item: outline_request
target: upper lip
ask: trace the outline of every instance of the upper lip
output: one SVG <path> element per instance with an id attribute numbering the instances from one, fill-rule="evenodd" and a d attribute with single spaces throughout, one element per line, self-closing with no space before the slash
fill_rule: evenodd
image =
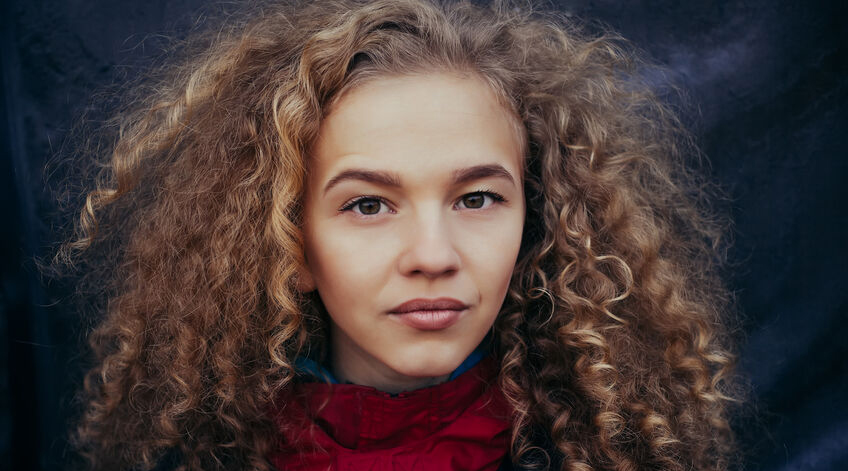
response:
<path id="1" fill-rule="evenodd" d="M 394 314 L 398 314 L 419 311 L 465 310 L 470 306 L 462 302 L 452 298 L 443 297 L 435 299 L 426 299 L 420 298 L 407 301 L 393 308 L 389 312 Z"/>

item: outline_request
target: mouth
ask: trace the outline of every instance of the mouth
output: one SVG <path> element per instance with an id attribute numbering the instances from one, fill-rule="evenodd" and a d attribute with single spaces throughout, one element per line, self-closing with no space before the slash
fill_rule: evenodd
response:
<path id="1" fill-rule="evenodd" d="M 402 323 L 416 329 L 428 331 L 445 329 L 455 324 L 461 316 L 470 306 L 452 298 L 439 298 L 437 299 L 414 299 L 397 306 L 389 311 L 390 315 Z"/>

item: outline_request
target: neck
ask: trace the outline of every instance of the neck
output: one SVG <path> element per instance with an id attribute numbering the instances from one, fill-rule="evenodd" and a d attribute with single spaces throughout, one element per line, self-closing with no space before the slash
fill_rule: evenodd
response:
<path id="1" fill-rule="evenodd" d="M 340 382 L 372 387 L 378 390 L 392 394 L 424 388 L 445 382 L 449 378 L 449 374 L 434 377 L 428 376 L 410 376 L 399 373 L 363 350 L 337 329 L 333 329 L 331 336 L 331 356 L 332 372 L 335 378 Z"/>

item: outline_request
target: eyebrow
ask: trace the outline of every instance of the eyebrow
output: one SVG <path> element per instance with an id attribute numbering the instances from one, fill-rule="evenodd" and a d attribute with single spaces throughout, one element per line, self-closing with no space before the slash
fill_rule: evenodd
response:
<path id="1" fill-rule="evenodd" d="M 499 164 L 485 164 L 456 170 L 453 175 L 453 184 L 460 184 L 482 179 L 487 178 L 501 178 L 507 180 L 515 187 L 516 183 L 509 171 Z"/>
<path id="2" fill-rule="evenodd" d="M 344 181 L 351 180 L 357 180 L 384 186 L 398 188 L 402 186 L 400 177 L 396 173 L 355 168 L 345 170 L 336 175 L 328 181 L 324 188 L 325 195 L 331 188 Z M 509 171 L 499 164 L 486 164 L 460 169 L 453 172 L 453 184 L 460 184 L 482 179 L 487 178 L 500 178 L 508 181 L 515 187 L 515 181 Z"/>

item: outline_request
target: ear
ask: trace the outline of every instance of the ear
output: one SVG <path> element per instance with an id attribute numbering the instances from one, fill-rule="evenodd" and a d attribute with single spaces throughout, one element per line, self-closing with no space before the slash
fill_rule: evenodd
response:
<path id="1" fill-rule="evenodd" d="M 316 285 L 309 266 L 308 262 L 304 257 L 303 263 L 300 264 L 296 273 L 296 289 L 303 294 L 316 290 Z"/>

